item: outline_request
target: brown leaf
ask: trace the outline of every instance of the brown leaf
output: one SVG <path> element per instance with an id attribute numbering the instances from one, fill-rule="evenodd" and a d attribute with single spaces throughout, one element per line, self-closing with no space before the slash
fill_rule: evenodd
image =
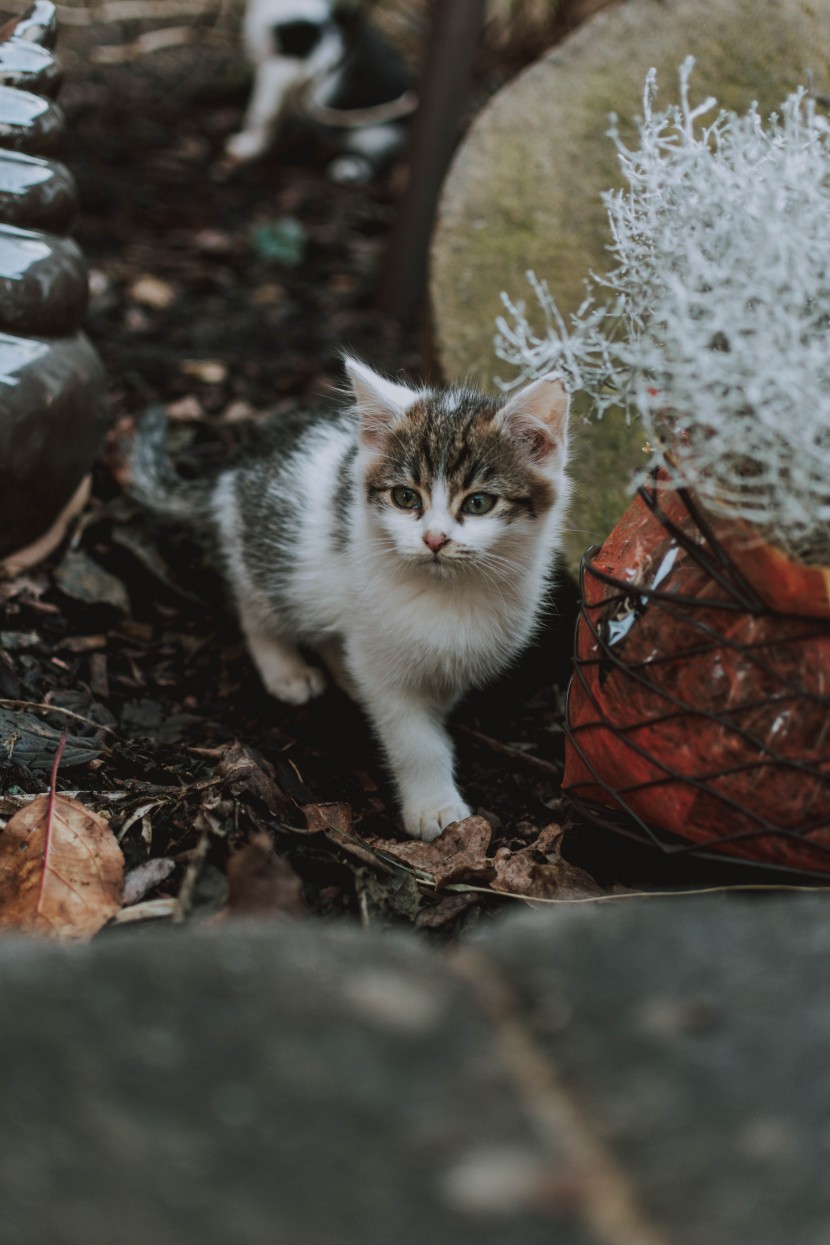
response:
<path id="1" fill-rule="evenodd" d="M 59 938 L 89 938 L 120 910 L 124 875 L 123 855 L 107 822 L 76 800 L 56 794 L 51 808 L 49 796 L 40 796 L 10 819 L 0 837 L 0 929 L 18 929 Z"/>
<path id="2" fill-rule="evenodd" d="M 311 834 L 332 831 L 350 835 L 352 826 L 351 809 L 350 805 L 339 803 L 305 804 L 301 809 L 306 818 L 306 826 L 305 833 Z"/>
<path id="3" fill-rule="evenodd" d="M 419 929 L 430 929 L 434 930 L 443 929 L 457 920 L 480 902 L 480 896 L 474 893 L 465 894 L 451 894 L 443 896 L 437 903 L 428 904 L 420 909 L 415 920 L 415 926 Z"/>
<path id="4" fill-rule="evenodd" d="M 377 841 L 374 846 L 406 864 L 432 875 L 435 886 L 439 888 L 460 880 L 485 882 L 494 877 L 494 861 L 486 856 L 492 833 L 491 825 L 482 817 L 472 816 L 449 825 L 437 838 L 428 843 L 419 841 L 403 843 L 395 841 Z"/>
<path id="5" fill-rule="evenodd" d="M 290 824 L 298 819 L 297 807 L 294 802 L 261 767 L 246 749 L 237 743 L 225 747 L 215 773 L 226 782 L 234 784 L 261 801 L 273 816 L 288 820 Z"/>
<path id="6" fill-rule="evenodd" d="M 306 819 L 306 827 L 297 832 L 307 834 L 323 834 L 327 840 L 363 863 L 383 872 L 390 872 L 390 866 L 378 858 L 372 847 L 366 845 L 356 837 L 352 828 L 352 811 L 350 805 L 342 803 L 303 804 L 302 809 Z"/>
<path id="7" fill-rule="evenodd" d="M 522 895 L 531 898 L 584 898 L 596 896 L 604 893 L 593 878 L 585 871 L 569 863 L 561 856 L 561 844 L 564 832 L 557 824 L 553 823 L 540 830 L 536 840 L 526 847 L 512 853 L 505 848 L 496 854 L 495 863 L 496 875 L 491 884 L 493 890 Z"/>
<path id="8" fill-rule="evenodd" d="M 226 868 L 229 886 L 227 907 L 229 912 L 235 915 L 285 916 L 304 916 L 306 911 L 302 895 L 302 883 L 286 860 L 276 855 L 271 840 L 267 834 L 261 833 L 252 837 L 249 843 L 229 859 Z"/>

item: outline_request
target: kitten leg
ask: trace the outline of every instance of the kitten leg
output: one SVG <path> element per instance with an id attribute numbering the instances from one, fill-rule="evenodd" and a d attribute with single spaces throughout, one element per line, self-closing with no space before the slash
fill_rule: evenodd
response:
<path id="1" fill-rule="evenodd" d="M 326 682 L 323 672 L 307 663 L 296 646 L 280 637 L 243 612 L 240 620 L 250 653 L 267 691 L 281 701 L 288 704 L 301 705 L 318 696 L 325 690 Z"/>
<path id="2" fill-rule="evenodd" d="M 253 159 L 265 152 L 273 139 L 279 121 L 293 89 L 301 83 L 305 77 L 301 62 L 297 59 L 281 57 L 269 57 L 257 66 L 252 93 L 244 118 L 242 129 L 227 139 L 225 149 L 228 155 L 241 162 Z"/>
<path id="3" fill-rule="evenodd" d="M 447 826 L 470 815 L 470 809 L 457 790 L 453 776 L 454 761 L 452 743 L 443 723 L 449 707 L 429 703 L 415 694 L 404 690 L 367 686 L 363 681 L 361 698 L 385 751 L 399 794 L 405 831 L 413 837 L 431 841 Z"/>

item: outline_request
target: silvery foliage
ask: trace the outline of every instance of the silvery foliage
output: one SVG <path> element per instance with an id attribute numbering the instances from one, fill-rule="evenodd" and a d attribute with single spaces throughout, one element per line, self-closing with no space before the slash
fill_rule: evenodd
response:
<path id="1" fill-rule="evenodd" d="M 801 88 L 764 124 L 755 105 L 744 116 L 722 110 L 708 126 L 700 120 L 717 106 L 713 98 L 694 108 L 689 103 L 690 57 L 680 69 L 680 104 L 655 112 L 656 74 L 652 69 L 646 79 L 637 151 L 624 146 L 614 118 L 611 131 L 628 189 L 605 193 L 616 265 L 606 278 L 594 278 L 582 308 L 566 323 L 546 282 L 528 274 L 546 321 L 541 332 L 530 327 L 524 307 L 503 296 L 510 317 L 498 319 L 497 354 L 518 369 L 517 381 L 559 369 L 572 389 L 587 391 L 599 416 L 614 406 L 641 420 L 653 451 L 651 465 L 662 465 L 676 482 L 692 487 L 711 508 L 748 519 L 792 553 L 830 562 L 830 126 Z"/>

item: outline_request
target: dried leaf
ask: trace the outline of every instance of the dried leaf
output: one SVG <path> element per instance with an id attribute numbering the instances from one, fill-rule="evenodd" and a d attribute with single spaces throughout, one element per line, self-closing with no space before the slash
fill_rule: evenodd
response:
<path id="1" fill-rule="evenodd" d="M 306 823 L 305 833 L 312 834 L 323 832 L 333 832 L 342 834 L 351 834 L 352 824 L 351 807 L 347 804 L 335 803 L 304 804 L 302 811 L 306 818 Z"/>
<path id="2" fill-rule="evenodd" d="M 102 568 L 81 549 L 68 552 L 54 572 L 55 583 L 66 595 L 85 604 L 108 604 L 123 613 L 130 613 L 129 597 L 123 582 Z"/>
<path id="3" fill-rule="evenodd" d="M 382 873 L 389 874 L 393 872 L 391 866 L 379 858 L 372 845 L 364 842 L 357 837 L 352 828 L 352 811 L 350 805 L 341 803 L 304 804 L 301 810 L 305 815 L 307 824 L 304 829 L 297 828 L 297 832 L 310 835 L 321 833 L 331 842 L 356 859 Z"/>
<path id="4" fill-rule="evenodd" d="M 265 771 L 248 751 L 237 742 L 224 749 L 216 769 L 216 774 L 227 783 L 242 788 L 245 792 L 261 801 L 273 816 L 293 823 L 299 820 L 297 807 L 294 802 Z"/>
<path id="5" fill-rule="evenodd" d="M 4 760 L 13 761 L 36 771 L 47 772 L 51 770 L 56 749 L 62 733 L 31 714 L 0 709 L 0 769 Z M 98 739 L 72 735 L 67 737 L 62 759 L 64 769 L 85 764 L 101 755 L 103 748 Z"/>
<path id="6" fill-rule="evenodd" d="M 136 279 L 130 287 L 129 294 L 134 301 L 153 310 L 162 311 L 170 307 L 176 298 L 176 291 L 168 282 L 151 274 L 144 274 Z"/>
<path id="7" fill-rule="evenodd" d="M 113 924 L 118 925 L 130 924 L 146 920 L 159 919 L 171 919 L 175 914 L 177 906 L 177 899 L 166 897 L 145 901 L 122 909 L 113 919 Z"/>
<path id="8" fill-rule="evenodd" d="M 123 903 L 125 907 L 134 905 L 144 898 L 148 892 L 166 880 L 176 868 L 176 864 L 172 859 L 165 857 L 158 857 L 146 861 L 129 871 L 125 878 L 123 892 Z"/>
<path id="9" fill-rule="evenodd" d="M 107 821 L 76 800 L 60 795 L 39 797 L 10 820 L 0 836 L 0 929 L 17 929 L 60 938 L 88 939 L 120 910 L 124 876 L 124 859 Z"/>
<path id="10" fill-rule="evenodd" d="M 415 920 L 415 928 L 436 930 L 446 928 L 479 903 L 479 898 L 476 894 L 461 894 L 445 895 L 436 903 L 432 903 L 421 908 Z"/>
<path id="11" fill-rule="evenodd" d="M 486 882 L 495 876 L 494 861 L 486 856 L 492 833 L 491 825 L 482 817 L 471 816 L 447 827 L 436 839 L 428 843 L 417 841 L 402 843 L 395 841 L 377 841 L 374 845 L 389 855 L 432 876 L 436 889 L 460 880 Z"/>
<path id="12" fill-rule="evenodd" d="M 529 898 L 584 898 L 600 895 L 604 893 L 590 874 L 566 861 L 561 854 L 561 845 L 564 833 L 559 825 L 553 823 L 540 830 L 536 841 L 512 854 L 506 849 L 496 853 L 495 864 L 496 875 L 491 884 L 493 890 L 523 895 Z"/>
<path id="13" fill-rule="evenodd" d="M 261 833 L 253 836 L 249 843 L 229 859 L 226 868 L 229 886 L 227 910 L 234 915 L 283 916 L 295 917 L 305 915 L 306 910 L 302 894 L 302 884 L 287 861 L 274 852 L 272 841 L 267 834 Z"/>
<path id="14" fill-rule="evenodd" d="M 221 384 L 227 379 L 228 373 L 227 365 L 216 359 L 186 359 L 181 362 L 179 370 L 186 375 L 207 384 Z"/>

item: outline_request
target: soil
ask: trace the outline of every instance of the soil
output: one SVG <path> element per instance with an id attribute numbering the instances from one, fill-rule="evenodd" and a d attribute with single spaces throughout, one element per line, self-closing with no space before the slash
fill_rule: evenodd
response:
<path id="1" fill-rule="evenodd" d="M 68 162 L 80 184 L 82 211 L 74 233 L 90 264 L 92 293 L 87 328 L 109 372 L 113 432 L 95 473 L 93 502 L 71 538 L 44 566 L 0 587 L 0 694 L 8 716 L 1 725 L 20 742 L 0 764 L 0 813 L 8 817 L 25 797 L 46 790 L 60 730 L 71 732 L 57 784 L 108 815 L 131 870 L 160 859 L 167 876 L 134 889 L 166 916 L 206 916 L 228 909 L 359 916 L 367 923 L 409 922 L 447 938 L 509 903 L 493 889 L 495 861 L 505 862 L 503 890 L 550 898 L 675 879 L 665 861 L 639 855 L 580 823 L 561 798 L 562 712 L 576 609 L 576 587 L 564 578 L 538 640 L 518 665 L 494 686 L 469 697 L 454 718 L 460 788 L 491 825 L 477 860 L 435 873 L 433 857 L 394 852 L 403 838 L 380 754 L 358 710 L 337 690 L 298 710 L 276 703 L 261 688 L 205 552 L 184 532 L 155 527 L 123 494 L 125 444 L 145 406 L 160 402 L 170 415 L 172 448 L 183 473 L 209 471 L 256 438 L 258 427 L 302 401 L 332 402 L 342 384 L 341 351 L 346 347 L 385 372 L 423 376 L 426 332 L 390 324 L 373 305 L 378 274 L 390 260 L 385 244 L 400 187 L 399 168 L 367 187 L 336 186 L 325 175 L 326 152 L 291 134 L 269 158 L 229 176 L 220 159 L 223 138 L 238 124 L 244 96 L 221 92 L 126 103 L 88 87 L 71 115 Z M 592 876 L 566 866 L 551 822 L 569 827 L 563 846 Z M 25 702 L 53 705 L 54 715 L 26 717 Z"/>

